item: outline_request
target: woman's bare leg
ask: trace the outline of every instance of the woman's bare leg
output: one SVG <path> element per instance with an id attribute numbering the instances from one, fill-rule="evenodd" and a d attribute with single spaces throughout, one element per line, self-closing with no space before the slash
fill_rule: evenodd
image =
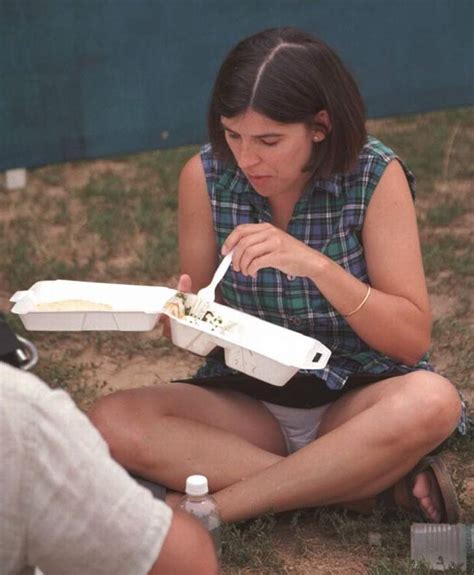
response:
<path id="1" fill-rule="evenodd" d="M 445 379 L 428 372 L 417 372 L 377 383 L 349 393 L 338 401 L 326 412 L 321 429 L 322 437 L 286 458 L 283 438 L 275 420 L 259 402 L 231 392 L 216 392 L 188 386 L 163 386 L 167 391 L 154 389 L 123 392 L 102 400 L 91 413 L 91 418 L 108 441 L 113 455 L 128 469 L 160 481 L 172 488 L 182 491 L 186 475 L 198 472 L 207 475 L 225 521 L 246 519 L 272 510 L 277 511 L 369 498 L 391 485 L 413 468 L 420 459 L 448 436 L 456 425 L 460 410 L 457 392 Z"/>
<path id="2" fill-rule="evenodd" d="M 183 492 L 186 476 L 195 473 L 201 473 L 207 476 L 212 491 L 220 490 L 276 462 L 286 454 L 286 445 L 278 423 L 266 408 L 258 401 L 241 394 L 230 391 L 219 391 L 186 384 L 175 383 L 154 387 L 129 390 L 112 394 L 99 400 L 89 412 L 89 417 L 108 443 L 113 457 L 130 471 L 161 483 L 174 490 Z"/>
<path id="3" fill-rule="evenodd" d="M 340 399 L 326 412 L 321 429 L 322 436 L 297 452 L 214 495 L 226 521 L 242 520 L 270 511 L 282 511 L 304 507 L 324 505 L 370 498 L 392 485 L 412 469 L 421 458 L 444 440 L 453 431 L 459 418 L 460 404 L 457 392 L 448 381 L 435 374 L 418 372 L 386 380 L 352 392 Z"/>

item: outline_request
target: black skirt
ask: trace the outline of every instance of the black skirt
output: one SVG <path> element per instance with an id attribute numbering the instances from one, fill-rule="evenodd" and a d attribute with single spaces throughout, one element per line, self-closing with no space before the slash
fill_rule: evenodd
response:
<path id="1" fill-rule="evenodd" d="M 238 373 L 234 374 L 174 380 L 175 381 L 215 389 L 225 389 L 239 392 L 250 396 L 256 399 L 283 406 L 298 408 L 314 408 L 333 402 L 349 391 L 386 379 L 400 375 L 400 373 L 380 374 L 361 374 L 350 376 L 341 390 L 332 390 L 328 388 L 323 380 L 311 374 L 297 374 L 283 386 L 272 385 L 247 375 Z"/>

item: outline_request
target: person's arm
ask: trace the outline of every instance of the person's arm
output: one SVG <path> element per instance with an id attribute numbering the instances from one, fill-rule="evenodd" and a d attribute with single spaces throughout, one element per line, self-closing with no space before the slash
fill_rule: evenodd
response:
<path id="1" fill-rule="evenodd" d="M 405 175 L 398 161 L 393 161 L 386 168 L 368 206 L 362 237 L 370 282 L 373 289 L 365 305 L 358 311 L 346 319 L 359 336 L 371 347 L 406 364 L 415 364 L 430 347 L 431 315 L 424 274 L 413 202 Z M 234 247 L 233 268 L 254 276 L 260 268 L 274 267 L 288 274 L 310 278 L 333 307 L 343 315 L 350 314 L 364 299 L 367 293 L 367 286 L 331 259 L 270 224 L 249 224 L 237 227 L 229 236 L 223 246 L 223 254 Z"/>
<path id="2" fill-rule="evenodd" d="M 184 512 L 174 510 L 172 522 L 157 560 L 148 575 L 164 575 L 172 573 L 178 575 L 216 575 L 219 571 L 217 560 L 211 537 L 205 528 L 195 519 Z"/>
<path id="3" fill-rule="evenodd" d="M 431 315 L 422 262 L 414 205 L 405 175 L 399 163 L 393 160 L 387 167 L 370 201 L 363 229 L 362 237 L 369 278 L 373 289 L 365 305 L 356 313 L 347 318 L 348 323 L 369 346 L 407 364 L 415 364 L 429 348 L 431 329 Z M 314 279 L 319 288 L 331 303 L 345 315 L 356 308 L 366 295 L 366 286 L 330 260 L 326 260 L 315 272 Z"/>
<path id="4" fill-rule="evenodd" d="M 181 273 L 190 276 L 192 281 L 192 289 L 195 293 L 210 282 L 218 263 L 216 241 L 211 208 L 204 171 L 199 154 L 191 158 L 184 167 L 181 173 L 179 184 L 179 197 L 178 220 L 180 264 Z"/>
<path id="5" fill-rule="evenodd" d="M 369 277 L 374 290 L 362 311 L 347 319 L 355 331 L 371 346 L 408 364 L 416 363 L 430 346 L 432 319 L 424 272 L 414 204 L 404 172 L 398 161 L 392 161 L 386 169 L 375 191 L 368 208 L 362 236 Z M 352 300 L 350 305 L 357 305 L 357 301 Z"/>

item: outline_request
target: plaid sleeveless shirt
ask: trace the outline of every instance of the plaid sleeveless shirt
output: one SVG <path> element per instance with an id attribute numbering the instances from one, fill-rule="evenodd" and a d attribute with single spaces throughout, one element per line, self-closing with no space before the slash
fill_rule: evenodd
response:
<path id="1" fill-rule="evenodd" d="M 406 366 L 372 349 L 357 335 L 339 312 L 332 307 L 309 278 L 289 276 L 274 268 L 260 269 L 255 279 L 234 271 L 230 268 L 219 285 L 225 304 L 270 322 L 315 338 L 332 350 L 332 355 L 325 369 L 301 372 L 311 373 L 324 380 L 330 389 L 341 389 L 350 375 L 361 374 L 407 373 L 416 369 L 432 369 L 424 357 L 416 366 Z M 333 260 L 363 282 L 369 282 L 361 237 L 366 211 L 373 193 L 388 163 L 394 159 L 400 161 L 408 180 L 413 197 L 415 197 L 415 181 L 413 175 L 393 151 L 374 138 L 369 138 L 360 155 L 356 169 L 348 174 L 338 174 L 328 179 L 313 179 L 296 205 L 287 232 Z M 200 150 L 211 204 L 217 243 L 219 249 L 231 231 L 240 224 L 271 222 L 271 212 L 268 200 L 257 193 L 237 165 L 222 162 L 214 155 L 211 145 L 207 144 Z M 229 373 L 228 367 L 222 366 L 218 373 Z"/>

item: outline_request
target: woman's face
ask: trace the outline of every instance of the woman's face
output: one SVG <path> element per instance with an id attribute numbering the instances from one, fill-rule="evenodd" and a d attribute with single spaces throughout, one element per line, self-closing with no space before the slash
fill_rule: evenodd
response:
<path id="1" fill-rule="evenodd" d="M 226 141 L 239 167 L 248 179 L 255 190 L 261 195 L 270 198 L 284 193 L 301 194 L 304 189 L 309 178 L 308 172 L 303 172 L 303 168 L 308 164 L 314 144 L 314 136 L 324 138 L 321 132 L 315 132 L 302 123 L 295 123 L 289 124 L 277 122 L 249 108 L 243 114 L 230 118 L 221 116 L 221 122 L 225 132 Z"/>

